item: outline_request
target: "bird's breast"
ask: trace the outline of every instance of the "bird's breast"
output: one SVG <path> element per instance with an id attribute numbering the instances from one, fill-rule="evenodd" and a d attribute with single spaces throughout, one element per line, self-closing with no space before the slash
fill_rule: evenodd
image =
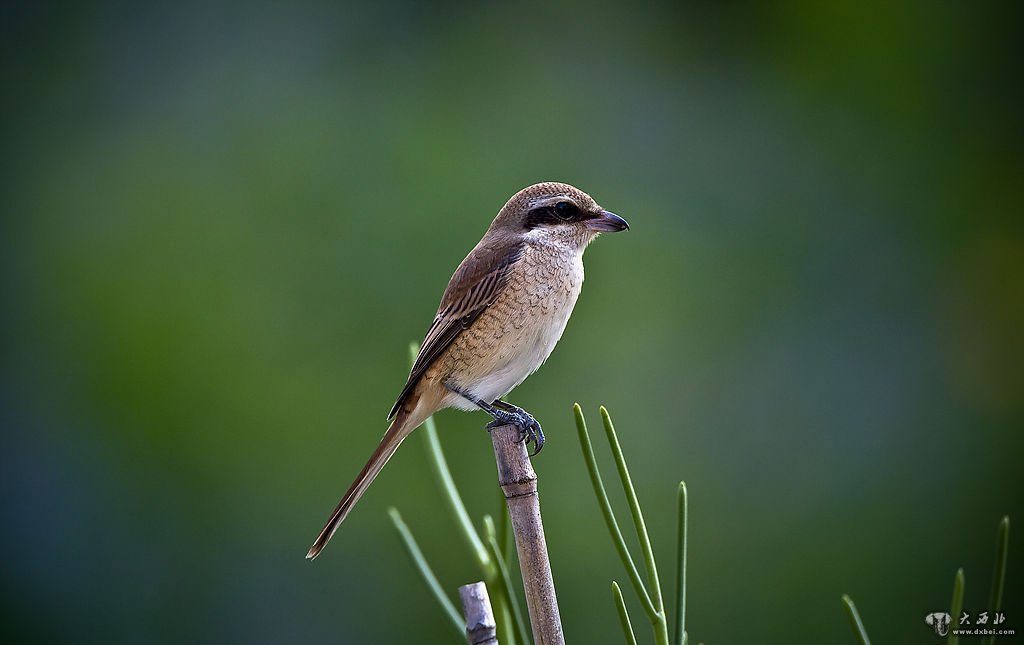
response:
<path id="1" fill-rule="evenodd" d="M 503 396 L 539 368 L 548 357 L 563 333 L 581 289 L 584 276 L 581 253 L 552 254 L 549 250 L 527 247 L 510 274 L 506 287 L 471 327 L 460 334 L 452 346 L 449 382 L 461 390 L 488 402 Z"/>

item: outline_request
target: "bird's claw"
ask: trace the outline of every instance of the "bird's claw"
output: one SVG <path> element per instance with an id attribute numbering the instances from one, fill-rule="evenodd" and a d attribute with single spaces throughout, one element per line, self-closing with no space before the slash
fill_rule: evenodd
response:
<path id="1" fill-rule="evenodd" d="M 523 429 L 523 436 L 521 440 L 528 444 L 532 441 L 534 447 L 533 451 L 528 454 L 535 457 L 543 448 L 545 440 L 541 425 L 531 416 L 529 426 Z"/>
<path id="2" fill-rule="evenodd" d="M 521 408 L 502 402 L 503 408 L 497 408 L 499 402 L 495 401 L 495 406 L 490 412 L 495 419 L 486 426 L 490 429 L 510 424 L 517 426 L 521 433 L 519 439 L 528 445 L 531 441 L 534 447 L 533 451 L 529 453 L 531 457 L 537 455 L 544 446 L 545 440 L 541 425 L 534 417 Z"/>

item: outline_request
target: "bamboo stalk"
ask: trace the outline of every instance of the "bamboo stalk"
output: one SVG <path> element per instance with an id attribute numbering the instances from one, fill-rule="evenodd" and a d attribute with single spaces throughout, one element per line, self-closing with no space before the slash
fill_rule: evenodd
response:
<path id="1" fill-rule="evenodd" d="M 466 625 L 465 630 L 469 645 L 497 645 L 496 622 L 484 581 L 460 586 L 458 592 L 462 602 Z"/>
<path id="2" fill-rule="evenodd" d="M 535 644 L 540 645 L 564 645 L 564 639 L 542 524 L 536 474 L 532 467 L 525 445 L 520 439 L 521 431 L 516 425 L 505 425 L 491 429 L 491 437 L 496 459 L 499 483 L 504 493 L 514 535 Z"/>

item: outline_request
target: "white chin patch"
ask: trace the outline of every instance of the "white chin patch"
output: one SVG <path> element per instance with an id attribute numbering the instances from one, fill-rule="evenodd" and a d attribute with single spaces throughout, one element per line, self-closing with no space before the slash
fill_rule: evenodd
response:
<path id="1" fill-rule="evenodd" d="M 580 251 L 588 245 L 597 236 L 596 232 L 567 225 L 560 225 L 555 227 L 541 226 L 527 232 L 524 237 L 527 243 L 543 246 L 556 246 L 560 248 Z"/>

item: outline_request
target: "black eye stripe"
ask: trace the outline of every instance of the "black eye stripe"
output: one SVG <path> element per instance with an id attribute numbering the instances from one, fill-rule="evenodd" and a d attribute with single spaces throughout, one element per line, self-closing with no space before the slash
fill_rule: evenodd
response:
<path id="1" fill-rule="evenodd" d="M 594 216 L 582 210 L 570 201 L 560 201 L 553 205 L 538 207 L 530 210 L 527 215 L 524 228 L 531 230 L 543 225 L 551 226 L 568 222 L 576 222 L 591 218 Z"/>
<path id="2" fill-rule="evenodd" d="M 555 225 L 563 221 L 556 215 L 551 207 L 539 207 L 530 210 L 527 215 L 525 223 L 525 227 L 529 230 L 536 228 L 543 225 Z"/>

